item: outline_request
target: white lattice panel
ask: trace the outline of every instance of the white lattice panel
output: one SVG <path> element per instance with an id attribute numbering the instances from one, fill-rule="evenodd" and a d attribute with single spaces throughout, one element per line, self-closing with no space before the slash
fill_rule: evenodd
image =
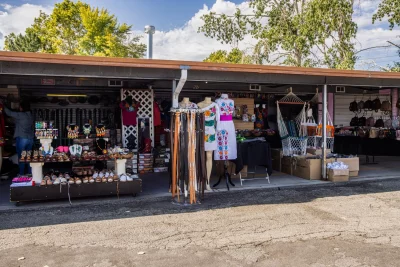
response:
<path id="1" fill-rule="evenodd" d="M 137 118 L 149 119 L 150 135 L 151 140 L 152 138 L 152 145 L 154 145 L 154 131 L 153 118 L 152 120 L 153 114 L 153 90 L 149 89 L 142 89 L 144 90 L 136 89 L 121 89 L 121 100 L 127 99 L 125 97 L 131 96 L 135 100 L 140 103 L 140 107 L 138 109 Z M 122 131 L 122 138 L 124 148 L 128 145 L 128 137 L 132 134 L 135 138 L 135 144 L 138 149 L 138 124 L 135 126 L 124 126 L 123 124 Z"/>

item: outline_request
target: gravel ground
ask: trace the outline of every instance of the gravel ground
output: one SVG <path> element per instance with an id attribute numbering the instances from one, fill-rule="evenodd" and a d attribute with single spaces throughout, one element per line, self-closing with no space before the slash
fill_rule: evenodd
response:
<path id="1" fill-rule="evenodd" d="M 188 207 L 172 205 L 169 198 L 127 200 L 122 202 L 99 201 L 93 204 L 68 207 L 55 207 L 40 209 L 26 209 L 0 212 L 0 266 L 49 266 L 94 266 L 98 267 L 127 266 L 251 266 L 400 266 L 400 179 L 358 184 L 281 190 L 250 190 L 209 194 L 202 204 Z"/>

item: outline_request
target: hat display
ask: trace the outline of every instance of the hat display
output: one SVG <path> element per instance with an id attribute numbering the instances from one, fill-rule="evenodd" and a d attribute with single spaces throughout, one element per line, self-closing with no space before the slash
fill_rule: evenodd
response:
<path id="1" fill-rule="evenodd" d="M 78 103 L 78 98 L 73 96 L 69 96 L 71 97 L 68 97 L 68 101 L 71 103 L 75 104 Z"/>
<path id="2" fill-rule="evenodd" d="M 39 102 L 50 102 L 50 100 L 46 97 L 41 97 L 36 101 Z"/>
<path id="3" fill-rule="evenodd" d="M 65 106 L 69 105 L 69 102 L 66 100 L 64 99 L 58 102 L 60 103 L 57 103 L 61 106 Z"/>
<path id="4" fill-rule="evenodd" d="M 92 105 L 96 105 L 99 104 L 100 100 L 97 96 L 90 96 L 88 99 L 88 103 Z"/>
<path id="5" fill-rule="evenodd" d="M 86 103 L 87 99 L 86 97 L 79 97 L 78 100 L 78 102 L 82 104 L 85 103 Z"/>

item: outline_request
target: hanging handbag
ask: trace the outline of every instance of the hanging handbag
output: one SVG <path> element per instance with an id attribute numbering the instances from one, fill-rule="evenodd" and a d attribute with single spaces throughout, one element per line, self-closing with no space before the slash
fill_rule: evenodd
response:
<path id="1" fill-rule="evenodd" d="M 368 118 L 366 122 L 366 126 L 369 127 L 374 127 L 375 123 L 375 120 L 372 116 Z"/>
<path id="2" fill-rule="evenodd" d="M 384 126 L 384 122 L 382 118 L 378 119 L 375 123 L 375 127 L 378 128 L 383 128 Z"/>
<path id="3" fill-rule="evenodd" d="M 358 101 L 358 110 L 363 110 L 364 109 L 364 105 L 365 103 L 362 99 L 359 103 Z"/>
<path id="4" fill-rule="evenodd" d="M 373 102 L 372 109 L 376 111 L 374 112 L 378 112 L 381 108 L 381 102 L 378 96 L 377 97 Z"/>
<path id="5" fill-rule="evenodd" d="M 356 116 L 352 118 L 350 122 L 350 126 L 357 126 L 358 124 L 358 117 Z"/>
<path id="6" fill-rule="evenodd" d="M 352 112 L 357 112 L 358 110 L 358 104 L 354 99 L 354 101 L 350 103 L 349 110 Z"/>
<path id="7" fill-rule="evenodd" d="M 367 130 L 364 128 L 360 127 L 358 130 L 358 136 L 362 138 L 367 138 L 369 137 L 369 133 L 368 130 Z"/>
<path id="8" fill-rule="evenodd" d="M 377 138 L 379 134 L 379 129 L 375 128 L 370 128 L 369 134 L 369 138 Z"/>
<path id="9" fill-rule="evenodd" d="M 365 125 L 366 127 L 366 121 L 367 121 L 366 117 L 363 116 L 359 118 L 358 121 L 358 126 L 364 127 Z"/>
<path id="10" fill-rule="evenodd" d="M 366 102 L 365 100 L 364 106 L 364 110 L 372 111 L 372 102 L 370 97 Z"/>

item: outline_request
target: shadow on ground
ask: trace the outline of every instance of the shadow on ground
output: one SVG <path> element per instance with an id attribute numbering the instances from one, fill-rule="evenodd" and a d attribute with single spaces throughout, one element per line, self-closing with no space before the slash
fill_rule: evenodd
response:
<path id="1" fill-rule="evenodd" d="M 83 222 L 129 218 L 167 214 L 173 214 L 197 212 L 204 210 L 213 210 L 252 205 L 288 204 L 293 203 L 301 203 L 310 202 L 318 198 L 345 196 L 349 196 L 387 192 L 391 192 L 400 190 L 400 179 L 393 179 L 376 182 L 372 182 L 337 184 L 328 184 L 306 188 L 285 188 L 287 189 L 274 188 L 224 192 L 208 193 L 202 203 L 198 205 L 184 206 L 172 204 L 171 197 L 147 198 L 134 199 L 130 198 L 123 198 L 119 200 L 110 200 L 106 199 L 92 203 L 59 207 L 55 206 L 30 210 L 9 210 L 0 212 L 0 230 L 5 229 L 12 229 L 60 224 L 67 224 Z"/>

